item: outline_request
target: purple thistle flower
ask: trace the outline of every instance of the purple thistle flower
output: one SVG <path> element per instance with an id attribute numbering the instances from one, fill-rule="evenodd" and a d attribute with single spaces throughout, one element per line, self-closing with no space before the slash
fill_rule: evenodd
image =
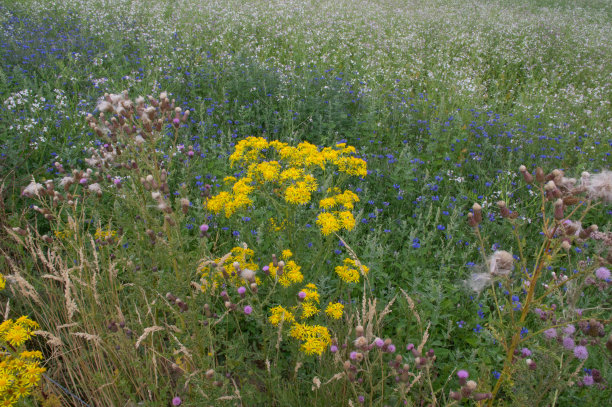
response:
<path id="1" fill-rule="evenodd" d="M 567 335 L 572 335 L 574 334 L 576 330 L 575 326 L 570 324 L 563 328 L 563 332 Z"/>
<path id="2" fill-rule="evenodd" d="M 250 315 L 251 314 L 253 310 L 251 306 L 248 305 L 244 307 L 244 312 L 246 315 Z"/>
<path id="3" fill-rule="evenodd" d="M 336 345 L 332 345 L 330 348 L 330 350 L 332 353 L 336 353 L 338 351 L 338 347 Z"/>
<path id="4" fill-rule="evenodd" d="M 522 347 L 521 352 L 522 357 L 528 357 L 532 355 L 532 352 L 527 348 L 523 348 Z"/>
<path id="5" fill-rule="evenodd" d="M 574 349 L 575 345 L 575 344 L 574 340 L 570 337 L 564 337 L 562 343 L 565 349 L 570 350 Z"/>
<path id="6" fill-rule="evenodd" d="M 551 328 L 546 330 L 545 329 L 544 334 L 545 338 L 550 340 L 556 338 L 557 336 L 557 332 L 555 328 Z"/>
<path id="7" fill-rule="evenodd" d="M 364 403 L 365 401 L 365 397 L 363 396 L 359 396 L 358 399 L 360 403 Z"/>
<path id="8" fill-rule="evenodd" d="M 352 360 L 355 360 L 357 357 L 357 353 L 356 351 L 352 351 L 349 356 L 350 356 L 351 361 Z"/>
<path id="9" fill-rule="evenodd" d="M 459 370 L 457 373 L 458 378 L 461 379 L 466 379 L 470 376 L 469 375 L 468 371 L 464 370 Z"/>
<path id="10" fill-rule="evenodd" d="M 298 294 L 299 299 L 303 300 L 304 299 L 306 298 L 306 293 L 304 291 L 300 291 Z"/>
<path id="11" fill-rule="evenodd" d="M 374 340 L 375 345 L 379 348 L 382 348 L 384 344 L 384 341 L 380 338 L 376 338 L 375 342 Z"/>
<path id="12" fill-rule="evenodd" d="M 610 270 L 604 267 L 600 267 L 595 271 L 595 275 L 598 279 L 602 280 L 606 280 L 610 279 L 610 274 L 611 276 Z"/>
<path id="13" fill-rule="evenodd" d="M 391 344 L 390 344 L 387 349 L 389 353 L 393 353 L 397 350 L 396 349 L 395 345 Z"/>
<path id="14" fill-rule="evenodd" d="M 576 346 L 574 349 L 574 356 L 579 359 L 582 360 L 584 360 L 588 358 L 588 352 L 586 347 L 584 346 Z"/>
<path id="15" fill-rule="evenodd" d="M 202 224 L 201 226 L 200 224 L 199 230 L 203 233 L 207 232 L 209 230 L 209 226 L 206 224 Z"/>
<path id="16" fill-rule="evenodd" d="M 175 406 L 179 406 L 183 403 L 182 402 L 181 398 L 177 396 L 172 399 L 172 405 Z"/>
<path id="17" fill-rule="evenodd" d="M 242 286 L 237 289 L 238 294 L 242 295 L 246 293 L 246 288 L 243 286 Z"/>
<path id="18" fill-rule="evenodd" d="M 594 384 L 594 381 L 593 376 L 589 375 L 585 375 L 582 380 L 583 385 L 586 386 L 590 386 Z"/>

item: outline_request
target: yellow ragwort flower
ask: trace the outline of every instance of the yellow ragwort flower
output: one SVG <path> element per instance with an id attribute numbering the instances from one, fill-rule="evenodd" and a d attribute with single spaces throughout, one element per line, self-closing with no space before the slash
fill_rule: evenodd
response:
<path id="1" fill-rule="evenodd" d="M 340 303 L 336 302 L 337 303 L 329 303 L 325 310 L 325 313 L 329 316 L 334 319 L 339 319 L 342 317 L 343 313 L 344 305 Z"/>
<path id="2" fill-rule="evenodd" d="M 341 225 L 335 217 L 334 215 L 328 212 L 324 212 L 319 214 L 317 218 L 316 223 L 320 228 L 322 234 L 326 236 L 336 232 L 340 230 Z"/>

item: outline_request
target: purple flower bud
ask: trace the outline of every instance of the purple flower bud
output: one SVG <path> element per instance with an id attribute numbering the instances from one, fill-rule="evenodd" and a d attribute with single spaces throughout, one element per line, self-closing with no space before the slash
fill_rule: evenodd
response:
<path id="1" fill-rule="evenodd" d="M 332 353 L 336 353 L 338 351 L 338 347 L 336 345 L 332 345 L 330 348 L 330 350 Z"/>
<path id="2" fill-rule="evenodd" d="M 352 360 L 355 360 L 357 357 L 357 353 L 356 351 L 352 351 L 349 356 L 350 356 L 351 361 Z"/>
<path id="3" fill-rule="evenodd" d="M 470 376 L 469 375 L 468 371 L 464 370 L 459 370 L 457 373 L 458 378 L 461 379 L 466 379 Z"/>
<path id="4" fill-rule="evenodd" d="M 251 314 L 253 310 L 251 306 L 248 305 L 244 307 L 244 312 L 246 315 L 250 315 Z"/>
<path id="5" fill-rule="evenodd" d="M 359 403 L 363 403 L 365 402 L 365 398 L 364 396 L 360 396 L 358 397 Z"/>
<path id="6" fill-rule="evenodd" d="M 176 119 L 173 119 L 173 123 L 176 127 L 177 126 L 180 124 L 180 120 L 178 118 L 174 118 Z"/>
<path id="7" fill-rule="evenodd" d="M 172 399 L 172 405 L 175 406 L 179 406 L 183 403 L 182 402 L 181 398 L 177 396 Z"/>
<path id="8" fill-rule="evenodd" d="M 88 180 L 87 178 L 81 178 L 79 181 L 80 184 L 83 185 L 87 184 Z"/>
<path id="9" fill-rule="evenodd" d="M 531 356 L 532 352 L 527 348 L 522 348 L 521 351 L 521 356 L 523 357 L 527 357 Z"/>
<path id="10" fill-rule="evenodd" d="M 407 351 L 412 351 L 410 350 L 414 349 L 414 344 L 411 343 L 407 345 L 406 348 Z"/>
<path id="11" fill-rule="evenodd" d="M 374 340 L 375 345 L 379 348 L 382 348 L 384 344 L 384 341 L 380 338 L 376 338 L 375 342 Z"/>
<path id="12" fill-rule="evenodd" d="M 237 289 L 238 294 L 243 295 L 246 293 L 246 288 L 243 286 L 242 286 Z"/>
<path id="13" fill-rule="evenodd" d="M 389 353 L 393 353 L 397 350 L 396 349 L 395 345 L 391 344 L 390 344 L 387 349 Z"/>
<path id="14" fill-rule="evenodd" d="M 304 291 L 300 291 L 298 294 L 299 299 L 303 300 L 304 299 L 306 298 L 306 293 Z"/>

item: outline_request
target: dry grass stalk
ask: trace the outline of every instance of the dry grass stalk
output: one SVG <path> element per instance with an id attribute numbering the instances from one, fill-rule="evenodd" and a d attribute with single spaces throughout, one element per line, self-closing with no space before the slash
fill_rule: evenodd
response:
<path id="1" fill-rule="evenodd" d="M 141 342 L 145 339 L 151 334 L 158 331 L 164 330 L 164 328 L 160 326 L 153 326 L 145 328 L 143 333 L 137 340 L 135 347 L 137 350 L 139 347 Z"/>
<path id="2" fill-rule="evenodd" d="M 7 321 L 10 310 L 10 299 L 7 299 L 7 302 L 5 308 L 4 313 L 3 315 L 5 321 L 6 319 Z"/>
<path id="3" fill-rule="evenodd" d="M 313 386 L 311 388 L 312 391 L 314 391 L 320 388 L 321 386 L 321 382 L 319 378 L 318 377 L 314 377 L 313 380 Z"/>
<path id="4" fill-rule="evenodd" d="M 367 277 L 367 275 L 364 271 L 364 269 L 355 252 L 339 235 L 336 235 L 347 250 L 349 254 L 349 255 L 355 262 L 359 269 L 361 275 L 365 277 Z"/>
<path id="5" fill-rule="evenodd" d="M 37 330 L 33 332 L 36 336 L 37 335 L 41 336 L 47 339 L 47 344 L 53 347 L 58 347 L 62 346 L 62 342 L 60 338 L 47 331 L 39 330 Z"/>
<path id="6" fill-rule="evenodd" d="M 100 275 L 98 256 L 97 250 L 95 250 L 95 242 L 91 236 L 90 238 L 90 242 L 92 246 L 93 250 L 92 250 L 94 258 L 94 265 L 91 286 L 94 295 L 94 299 L 97 305 L 100 305 L 99 296 L 97 290 L 97 277 L 99 273 Z"/>
<path id="7" fill-rule="evenodd" d="M 431 323 L 428 323 L 427 327 L 423 335 L 423 336 L 422 340 L 417 349 L 419 353 L 421 353 L 425 344 L 427 341 L 429 337 L 429 330 Z"/>
<path id="8" fill-rule="evenodd" d="M 336 373 L 334 376 L 324 383 L 325 386 L 333 381 L 339 380 L 343 378 L 345 376 L 345 372 L 339 372 L 341 373 Z"/>
<path id="9" fill-rule="evenodd" d="M 379 326 L 381 322 L 384 317 L 391 312 L 391 308 L 394 303 L 396 299 L 396 296 L 394 296 L 392 300 L 387 304 L 379 316 L 377 322 L 377 323 Z"/>
<path id="10" fill-rule="evenodd" d="M 69 270 L 65 267 L 61 267 L 61 274 L 64 281 L 65 286 L 64 291 L 64 295 L 68 320 L 72 321 L 74 314 L 79 311 L 77 305 L 75 301 L 72 297 L 72 293 L 73 285 L 70 279 Z"/>
<path id="11" fill-rule="evenodd" d="M 179 340 L 175 335 L 169 332 L 170 335 L 175 341 L 179 346 L 179 349 L 175 350 L 173 353 L 174 355 L 181 354 L 181 353 L 191 360 L 193 358 L 192 354 Z"/>
<path id="12" fill-rule="evenodd" d="M 93 342 L 97 345 L 101 345 L 102 339 L 97 335 L 91 334 L 84 332 L 73 332 L 75 333 L 71 333 L 71 335 L 81 338 L 82 338 L 88 341 Z"/>
<path id="13" fill-rule="evenodd" d="M 415 304 L 411 297 L 402 289 L 400 289 L 405 298 L 409 305 L 409 307 L 411 311 L 416 319 L 418 323 L 419 327 L 421 327 L 422 323 L 419 314 L 417 313 Z"/>
<path id="14" fill-rule="evenodd" d="M 77 326 L 80 324 L 76 322 L 72 323 L 64 324 L 56 327 L 58 328 L 56 329 L 61 329 L 68 328 L 72 327 Z"/>
<path id="15" fill-rule="evenodd" d="M 5 275 L 6 280 L 11 283 L 10 287 L 13 294 L 16 294 L 14 290 L 16 287 L 21 295 L 22 295 L 26 298 L 29 298 L 33 301 L 39 306 L 43 307 L 44 305 L 38 293 L 34 287 L 29 283 L 18 272 L 9 275 Z M 11 261 L 7 259 L 11 265 Z"/>

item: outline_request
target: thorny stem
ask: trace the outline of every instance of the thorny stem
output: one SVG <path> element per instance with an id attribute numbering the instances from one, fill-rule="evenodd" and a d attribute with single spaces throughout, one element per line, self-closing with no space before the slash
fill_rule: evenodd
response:
<path id="1" fill-rule="evenodd" d="M 545 261 L 539 261 L 539 258 L 542 252 L 546 252 L 550 249 L 551 241 L 550 239 L 546 239 L 538 257 L 537 267 L 529 283 L 529 288 L 518 323 L 514 328 L 515 332 L 512 337 L 511 343 L 507 351 L 503 369 L 499 378 L 492 392 L 492 396 L 488 403 L 489 407 L 491 407 L 496 396 L 500 389 L 501 385 L 506 379 L 510 377 L 510 370 L 512 366 L 512 361 L 514 357 L 514 352 L 521 340 L 520 335 L 523 323 L 527 316 L 533 302 L 533 298 L 535 290 L 536 284 L 539 278 L 543 267 L 544 267 Z"/>

